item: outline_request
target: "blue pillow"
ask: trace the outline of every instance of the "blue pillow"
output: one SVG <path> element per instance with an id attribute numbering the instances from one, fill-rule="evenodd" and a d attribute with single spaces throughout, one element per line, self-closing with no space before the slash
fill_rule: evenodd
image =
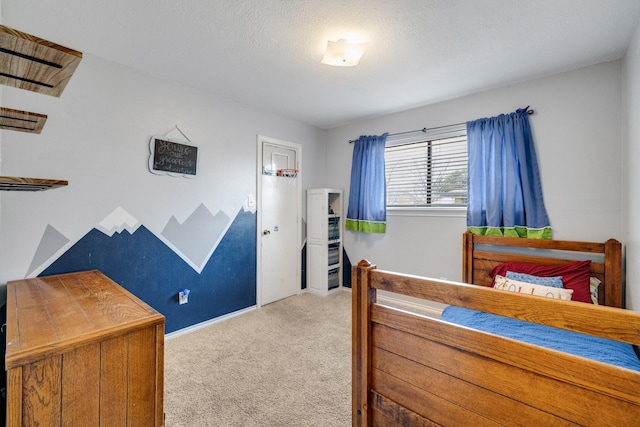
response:
<path id="1" fill-rule="evenodd" d="M 506 273 L 506 277 L 513 280 L 516 280 L 532 284 L 541 285 L 559 288 L 563 288 L 562 276 L 547 277 L 543 277 L 522 273 L 507 271 Z"/>

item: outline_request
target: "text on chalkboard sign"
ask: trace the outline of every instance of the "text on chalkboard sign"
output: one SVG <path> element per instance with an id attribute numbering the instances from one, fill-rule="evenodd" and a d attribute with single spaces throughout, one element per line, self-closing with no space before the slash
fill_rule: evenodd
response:
<path id="1" fill-rule="evenodd" d="M 160 175 L 182 176 L 189 178 L 193 178 L 196 176 L 198 159 L 198 147 L 193 145 L 188 145 L 183 142 L 173 140 L 157 136 L 153 136 L 150 141 L 150 147 L 149 168 L 152 173 Z"/>

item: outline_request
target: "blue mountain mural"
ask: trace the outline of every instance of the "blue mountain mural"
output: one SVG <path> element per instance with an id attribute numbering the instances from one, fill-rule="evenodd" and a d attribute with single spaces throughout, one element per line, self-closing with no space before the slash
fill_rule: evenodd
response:
<path id="1" fill-rule="evenodd" d="M 39 276 L 94 269 L 99 270 L 164 315 L 166 319 L 165 332 L 171 332 L 255 305 L 256 297 L 256 214 L 241 209 L 200 274 L 196 271 L 145 227 L 140 225 L 132 234 L 126 229 L 109 236 L 94 228 L 42 272 Z M 178 305 L 178 292 L 185 288 L 191 291 L 188 304 Z"/>

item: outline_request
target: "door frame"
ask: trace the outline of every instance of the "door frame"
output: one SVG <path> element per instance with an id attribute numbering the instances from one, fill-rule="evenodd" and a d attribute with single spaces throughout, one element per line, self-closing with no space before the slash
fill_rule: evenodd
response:
<path id="1" fill-rule="evenodd" d="M 256 304 L 258 308 L 262 306 L 262 239 L 262 179 L 263 143 L 267 143 L 282 146 L 296 151 L 298 175 L 298 187 L 296 225 L 297 246 L 296 254 L 296 277 L 299 285 L 298 294 L 302 292 L 301 285 L 301 253 L 302 249 L 301 244 L 302 232 L 301 228 L 302 220 L 302 145 L 258 134 L 256 140 L 257 140 L 256 179 L 257 196 L 256 241 Z"/>

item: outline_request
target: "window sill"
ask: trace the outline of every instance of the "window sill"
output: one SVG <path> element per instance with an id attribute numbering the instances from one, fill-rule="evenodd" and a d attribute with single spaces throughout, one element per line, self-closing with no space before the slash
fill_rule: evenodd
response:
<path id="1" fill-rule="evenodd" d="M 459 217 L 466 218 L 466 214 L 467 208 L 466 207 L 387 207 L 387 216 L 424 217 Z"/>

